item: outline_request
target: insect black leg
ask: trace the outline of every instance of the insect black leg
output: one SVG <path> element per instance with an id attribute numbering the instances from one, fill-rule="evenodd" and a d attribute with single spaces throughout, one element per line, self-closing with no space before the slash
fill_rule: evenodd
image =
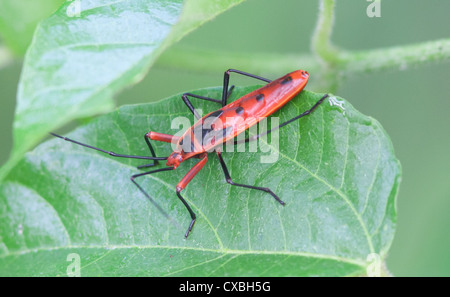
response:
<path id="1" fill-rule="evenodd" d="M 200 117 L 200 116 L 197 112 L 192 104 L 189 99 L 188 96 L 191 97 L 209 101 L 219 103 L 220 105 L 221 101 L 219 100 L 210 98 L 193 94 L 191 93 L 185 93 L 182 95 L 182 99 L 191 112 L 192 112 L 196 119 L 199 119 Z"/>
<path id="2" fill-rule="evenodd" d="M 265 132 L 258 134 L 240 141 L 235 140 L 233 144 L 237 144 L 245 142 L 253 141 L 259 138 L 264 135 L 266 135 L 272 132 L 273 131 L 278 129 L 302 117 L 311 114 L 326 98 L 330 95 L 326 94 L 320 100 L 315 103 L 313 107 L 299 115 L 283 123 L 276 127 L 270 129 Z"/>
<path id="3" fill-rule="evenodd" d="M 284 203 L 277 195 L 272 192 L 269 188 L 252 186 L 250 185 L 240 184 L 233 182 L 231 178 L 225 163 L 222 157 L 220 152 L 216 152 L 218 157 L 226 179 L 227 183 L 228 183 L 232 185 L 242 187 L 259 190 L 268 193 L 274 197 L 280 204 L 285 205 L 285 201 Z"/>
<path id="4" fill-rule="evenodd" d="M 196 216 L 195 214 L 189 205 L 181 195 L 180 193 L 182 189 L 178 188 L 177 188 L 176 192 L 178 197 L 184 205 L 188 211 L 191 217 L 191 221 L 187 230 L 185 234 L 185 238 L 187 238 L 192 229 L 194 225 L 196 220 Z"/>
<path id="5" fill-rule="evenodd" d="M 189 205 L 186 201 L 181 195 L 180 193 L 187 185 L 192 179 L 203 167 L 207 161 L 208 160 L 207 155 L 208 154 L 204 153 L 200 155 L 201 159 L 198 163 L 193 166 L 177 185 L 176 190 L 177 195 L 178 197 L 185 206 L 189 213 L 191 217 L 191 221 L 187 230 L 185 234 L 185 238 L 187 238 L 193 227 L 196 220 L 196 216 Z"/>
<path id="6" fill-rule="evenodd" d="M 233 85 L 228 89 L 230 74 L 232 72 L 246 76 L 261 80 L 270 83 L 272 80 L 265 78 L 235 69 L 228 69 L 224 74 L 224 80 L 223 87 L 222 100 L 219 100 L 190 93 L 185 93 L 182 95 L 182 99 L 189 109 L 194 115 L 198 120 L 200 117 L 193 106 L 188 97 L 191 97 L 218 103 L 223 105 L 222 107 L 226 105 L 229 98 L 235 86 Z"/>
<path id="7" fill-rule="evenodd" d="M 176 226 L 179 227 L 179 225 L 161 208 L 150 196 L 135 180 L 138 176 L 139 177 L 155 173 L 165 171 L 172 170 L 175 168 L 171 167 L 165 167 L 167 168 L 162 168 L 142 173 L 138 174 L 132 175 L 130 179 L 145 196 L 162 214 Z"/>
<path id="8" fill-rule="evenodd" d="M 152 146 L 148 137 L 147 138 L 147 134 L 145 134 L 144 137 L 146 143 L 149 149 L 152 156 L 156 158 L 156 155 L 154 150 Z M 154 159 L 152 163 L 138 166 L 137 168 L 139 169 L 151 167 L 155 166 L 159 164 L 158 160 Z"/>
<path id="9" fill-rule="evenodd" d="M 229 97 L 229 93 L 230 91 L 228 89 L 230 74 L 232 72 L 246 76 L 260 80 L 270 83 L 272 80 L 255 75 L 249 73 L 234 69 L 228 69 L 224 74 L 223 90 L 222 97 L 222 106 L 225 106 Z"/>
<path id="10" fill-rule="evenodd" d="M 203 96 L 197 95 L 190 93 L 185 93 L 182 95 L 182 99 L 189 109 L 194 115 L 197 118 L 195 119 L 199 119 L 201 117 L 200 116 L 196 111 L 193 105 L 190 101 L 188 97 L 191 97 L 217 103 L 222 104 L 222 100 L 215 99 Z M 234 85 L 232 85 L 228 91 L 228 96 L 231 95 L 232 90 L 234 89 Z"/>

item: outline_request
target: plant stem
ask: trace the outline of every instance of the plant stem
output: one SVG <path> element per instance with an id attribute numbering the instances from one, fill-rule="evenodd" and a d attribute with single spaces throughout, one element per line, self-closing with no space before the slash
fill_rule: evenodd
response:
<path id="1" fill-rule="evenodd" d="M 277 74 L 281 75 L 294 70 L 299 64 L 304 69 L 310 72 L 318 72 L 322 67 L 315 57 L 311 55 L 280 54 L 274 53 L 239 53 L 216 50 L 210 50 L 182 47 L 173 47 L 166 51 L 158 60 L 156 66 L 191 70 L 199 72 L 205 72 L 212 73 L 226 70 L 234 67 L 238 67 L 246 71 L 261 75 L 268 74 Z"/>
<path id="2" fill-rule="evenodd" d="M 184 48 L 172 47 L 157 61 L 157 66 L 187 69 L 194 71 L 209 72 L 223 71 L 234 65 L 238 65 L 247 71 L 257 74 L 282 74 L 292 70 L 296 67 L 300 67 L 312 73 L 320 72 L 323 66 L 313 55 L 306 55 L 266 53 L 232 53 L 224 51 L 208 50 L 200 50 L 192 48 Z M 337 74 L 342 77 L 388 70 L 402 70 L 414 66 L 435 62 L 450 62 L 450 39 L 441 39 L 441 40 L 426 42 L 418 44 L 354 52 L 341 51 L 336 59 Z"/>
<path id="3" fill-rule="evenodd" d="M 365 73 L 388 70 L 404 70 L 409 67 L 439 61 L 450 61 L 450 39 L 443 39 L 411 45 L 355 52 L 342 52 L 339 56 L 338 67 L 340 76 L 349 76 L 354 74 Z"/>
<path id="4" fill-rule="evenodd" d="M 336 62 L 338 54 L 338 50 L 333 46 L 331 42 L 331 38 L 332 30 L 334 22 L 334 14 L 335 0 L 320 0 L 319 15 L 315 31 L 312 38 L 312 51 L 324 62 L 328 65 L 332 65 Z"/>

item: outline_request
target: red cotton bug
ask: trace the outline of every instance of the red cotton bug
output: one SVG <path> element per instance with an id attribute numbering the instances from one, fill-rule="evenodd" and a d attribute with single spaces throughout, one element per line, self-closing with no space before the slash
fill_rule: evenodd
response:
<path id="1" fill-rule="evenodd" d="M 207 153 L 214 151 L 219 159 L 227 183 L 236 186 L 263 191 L 268 193 L 282 205 L 286 204 L 279 197 L 268 188 L 236 183 L 232 180 L 222 156 L 221 145 L 230 141 L 263 118 L 268 117 L 283 106 L 304 89 L 310 75 L 306 71 L 297 70 L 273 81 L 259 76 L 233 69 L 229 69 L 225 73 L 221 100 L 210 98 L 189 93 L 184 93 L 181 98 L 198 121 L 180 137 L 151 131 L 145 134 L 144 138 L 152 156 L 139 156 L 118 154 L 98 148 L 52 133 L 51 134 L 64 140 L 117 157 L 152 160 L 153 163 L 139 166 L 138 169 L 156 166 L 159 160 L 167 160 L 166 167 L 133 175 L 130 179 L 138 188 L 166 217 L 171 219 L 164 211 L 135 180 L 136 178 L 158 172 L 176 169 L 184 161 L 191 158 L 197 158 L 201 160 L 194 165 L 176 186 L 176 194 L 190 214 L 191 221 L 185 235 L 185 239 L 189 235 L 196 220 L 196 215 L 180 193 L 203 167 L 208 160 Z M 228 89 L 230 73 L 236 73 L 266 82 L 266 85 L 245 95 L 231 103 L 226 104 L 234 85 Z M 189 97 L 220 103 L 223 107 L 200 118 L 190 101 Z M 246 142 L 255 140 L 300 118 L 309 114 L 329 96 L 325 95 L 310 108 L 310 109 L 295 117 L 265 132 L 245 139 Z M 157 157 L 149 140 L 175 143 L 176 147 L 169 157 Z M 195 131 L 199 126 L 201 134 L 199 139 Z M 206 121 L 210 123 L 209 127 L 205 128 Z"/>

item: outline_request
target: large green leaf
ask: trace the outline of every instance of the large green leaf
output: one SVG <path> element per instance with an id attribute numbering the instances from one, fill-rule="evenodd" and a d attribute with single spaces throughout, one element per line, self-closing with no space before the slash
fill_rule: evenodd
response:
<path id="1" fill-rule="evenodd" d="M 67 256 L 74 253 L 80 255 L 82 276 L 97 275 L 136 275 L 211 276 L 360 275 L 366 272 L 368 254 L 376 253 L 384 260 L 393 238 L 396 221 L 395 201 L 400 180 L 400 168 L 388 136 L 377 121 L 358 112 L 346 101 L 327 101 L 310 115 L 279 130 L 279 159 L 274 163 L 260 163 L 263 152 L 226 152 L 224 158 L 235 182 L 269 187 L 285 201 L 286 205 L 282 206 L 266 193 L 232 186 L 226 183 L 217 158 L 212 153 L 207 164 L 182 193 L 197 215 L 197 222 L 189 238 L 184 240 L 184 232 L 191 218 L 175 194 L 175 185 L 198 160 L 188 160 L 174 171 L 163 172 L 140 178 L 141 185 L 182 228 L 176 228 L 147 200 L 128 179 L 144 161 L 116 158 L 55 138 L 39 146 L 25 157 L 9 175 L 0 189 L 0 275 L 65 275 L 68 265 Z M 116 111 L 98 118 L 67 136 L 74 139 L 120 153 L 149 155 L 143 137 L 149 130 L 172 134 L 179 131 L 171 129 L 171 120 L 180 116 L 192 117 L 178 96 L 156 103 L 121 107 Z M 322 95 L 304 91 L 276 114 L 282 121 L 291 118 L 312 106 Z M 157 155 L 166 156 L 171 152 L 169 143 L 154 143 Z M 195 100 L 195 106 L 206 112 L 219 108 L 214 103 Z M 220 98 L 220 88 L 199 90 L 194 93 Z M 233 98 L 248 92 L 255 87 L 236 88 Z"/>
<path id="2" fill-rule="evenodd" d="M 39 24 L 25 59 L 19 87 L 13 134 L 14 144 L 11 158 L 0 171 L 0 180 L 18 162 L 25 152 L 38 143 L 48 132 L 77 118 L 84 117 L 111 110 L 114 106 L 113 97 L 116 93 L 142 79 L 161 52 L 201 24 L 244 0 L 185 0 L 140 0 L 128 1 L 106 0 L 76 0 L 67 2 L 54 14 Z"/>

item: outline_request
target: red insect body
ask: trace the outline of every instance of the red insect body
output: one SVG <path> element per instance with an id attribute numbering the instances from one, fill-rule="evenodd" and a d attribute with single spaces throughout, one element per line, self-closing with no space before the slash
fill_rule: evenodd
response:
<path id="1" fill-rule="evenodd" d="M 206 115 L 200 119 L 180 137 L 171 140 L 155 135 L 150 135 L 150 139 L 160 140 L 168 142 L 172 141 L 177 143 L 177 147 L 167 160 L 167 166 L 178 167 L 181 162 L 193 157 L 204 158 L 204 153 L 213 151 L 218 146 L 232 139 L 250 127 L 256 124 L 261 120 L 271 115 L 283 106 L 304 89 L 310 75 L 305 71 L 301 70 L 297 70 L 277 79 L 221 108 Z"/>

